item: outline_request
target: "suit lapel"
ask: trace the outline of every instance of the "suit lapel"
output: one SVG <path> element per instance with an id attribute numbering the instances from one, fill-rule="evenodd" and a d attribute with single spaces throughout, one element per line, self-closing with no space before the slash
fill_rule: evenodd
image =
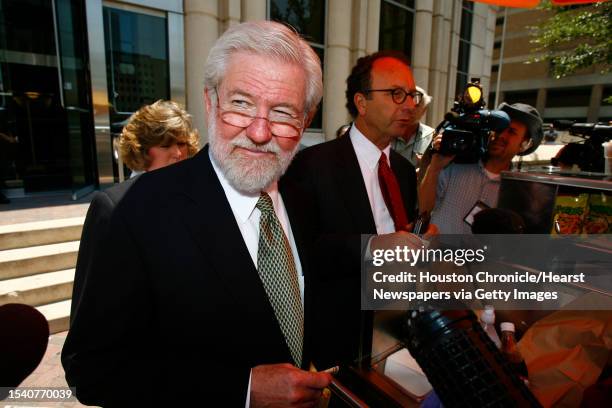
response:
<path id="1" fill-rule="evenodd" d="M 308 228 L 309 224 L 309 216 L 308 212 L 315 205 L 307 201 L 311 198 L 293 182 L 283 177 L 279 183 L 279 191 L 283 200 L 289 220 L 300 259 L 304 275 L 307 275 L 309 256 L 307 252 L 307 248 L 312 238 L 312 231 Z"/>
<path id="2" fill-rule="evenodd" d="M 406 159 L 393 150 L 391 150 L 390 157 L 391 168 L 397 178 L 401 194 L 409 222 L 414 221 L 416 196 L 416 176 L 414 172 L 409 171 L 411 166 Z"/>
<path id="3" fill-rule="evenodd" d="M 348 134 L 338 140 L 338 159 L 341 163 L 337 167 L 336 180 L 338 189 L 342 192 L 340 195 L 345 201 L 345 207 L 350 214 L 356 225 L 355 230 L 361 233 L 376 233 L 376 227 L 365 185 L 357 157 Z"/>
<path id="4" fill-rule="evenodd" d="M 207 261 L 211 263 L 211 268 L 232 295 L 237 307 L 246 315 L 240 319 L 249 324 L 255 324 L 259 326 L 254 328 L 264 336 L 272 339 L 274 345 L 285 344 L 286 354 L 290 354 L 260 278 L 251 258 L 226 196 L 213 168 L 208 155 L 208 145 L 191 160 L 197 161 L 193 167 L 196 174 L 190 175 L 193 182 L 188 187 L 186 192 L 190 199 L 182 214 L 184 221 Z"/>

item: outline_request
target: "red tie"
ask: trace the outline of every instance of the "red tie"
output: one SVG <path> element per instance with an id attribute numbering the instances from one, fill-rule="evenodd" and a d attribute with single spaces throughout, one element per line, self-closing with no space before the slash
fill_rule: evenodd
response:
<path id="1" fill-rule="evenodd" d="M 379 182 L 383 198 L 390 213 L 394 221 L 396 231 L 405 230 L 408 223 L 408 221 L 404 205 L 399 186 L 395 175 L 388 164 L 386 155 L 383 151 L 379 160 L 378 171 Z"/>

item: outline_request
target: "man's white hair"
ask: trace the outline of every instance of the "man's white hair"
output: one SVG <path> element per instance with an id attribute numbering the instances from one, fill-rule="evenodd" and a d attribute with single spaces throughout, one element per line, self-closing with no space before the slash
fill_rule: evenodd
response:
<path id="1" fill-rule="evenodd" d="M 218 87 L 224 77 L 228 62 L 232 54 L 240 51 L 253 53 L 275 59 L 279 61 L 297 64 L 305 70 L 307 87 L 305 104 L 306 114 L 315 110 L 321 100 L 323 91 L 321 64 L 319 58 L 310 45 L 294 31 L 282 24 L 270 21 L 255 21 L 242 23 L 231 27 L 218 39 L 209 54 L 204 69 L 204 82 L 205 88 L 211 91 Z"/>
<path id="2" fill-rule="evenodd" d="M 426 111 L 428 106 L 431 102 L 433 98 L 429 95 L 427 93 L 424 89 L 418 86 L 416 86 L 416 90 L 421 93 L 423 94 L 420 104 L 416 106 L 416 112 L 415 117 L 418 122 L 422 118 Z"/>
<path id="3" fill-rule="evenodd" d="M 418 105 L 422 105 L 423 107 L 427 107 L 431 102 L 432 101 L 432 97 L 426 93 L 428 92 L 419 86 L 416 86 L 416 90 L 421 93 L 423 95 L 421 103 Z"/>

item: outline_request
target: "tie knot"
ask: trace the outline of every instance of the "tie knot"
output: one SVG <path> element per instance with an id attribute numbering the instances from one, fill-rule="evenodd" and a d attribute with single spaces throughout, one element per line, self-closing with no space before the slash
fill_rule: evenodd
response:
<path id="1" fill-rule="evenodd" d="M 266 193 L 262 192 L 260 197 L 256 205 L 256 209 L 257 208 L 260 210 L 262 214 L 267 214 L 274 213 L 274 209 L 271 197 Z"/>
<path id="2" fill-rule="evenodd" d="M 387 167 L 388 167 L 387 157 L 384 151 L 380 153 L 382 154 L 381 155 L 379 160 L 379 164 L 384 163 L 384 166 Z"/>

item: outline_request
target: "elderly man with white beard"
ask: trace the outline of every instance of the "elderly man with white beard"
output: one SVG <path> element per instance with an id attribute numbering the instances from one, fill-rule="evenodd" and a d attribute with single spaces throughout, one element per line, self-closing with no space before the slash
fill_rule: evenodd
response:
<path id="1" fill-rule="evenodd" d="M 104 249 L 108 256 L 89 276 L 75 310 L 82 324 L 72 327 L 62 354 L 67 378 L 82 403 L 106 406 L 131 406 L 176 405 L 213 402 L 218 406 L 314 406 L 331 379 L 330 374 L 305 371 L 315 357 L 309 347 L 310 298 L 307 248 L 313 234 L 308 229 L 308 202 L 290 182 L 281 178 L 298 148 L 302 134 L 315 112 L 322 95 L 322 77 L 319 59 L 307 43 L 287 27 L 273 22 L 250 22 L 233 26 L 218 39 L 205 62 L 205 96 L 210 144 L 191 159 L 141 176 L 116 208 L 111 220 L 110 237 Z"/>

